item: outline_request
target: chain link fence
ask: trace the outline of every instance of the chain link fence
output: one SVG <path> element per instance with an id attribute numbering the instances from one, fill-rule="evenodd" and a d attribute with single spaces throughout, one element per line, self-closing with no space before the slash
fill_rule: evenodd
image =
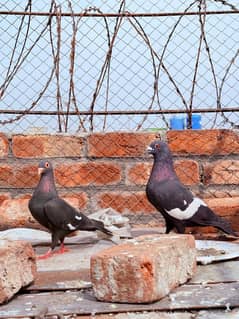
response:
<path id="1" fill-rule="evenodd" d="M 146 1 L 139 0 L 131 1 L 122 0 L 112 1 L 101 0 L 95 1 L 56 0 L 28 1 L 1 1 L 0 14 L 1 45 L 0 56 L 0 119 L 1 131 L 7 133 L 66 133 L 70 134 L 96 132 L 169 130 L 172 124 L 171 119 L 183 118 L 185 129 L 193 128 L 193 114 L 201 115 L 201 129 L 222 128 L 237 129 L 239 125 L 239 88 L 238 84 L 239 72 L 239 44 L 238 40 L 239 20 L 239 7 L 237 1 L 233 0 L 158 1 L 154 0 Z M 237 185 L 235 181 L 228 191 L 231 195 Z M 230 169 L 234 164 L 228 161 L 225 165 Z M 129 188 L 129 192 L 135 192 L 134 187 Z M 224 184 L 232 184 L 227 179 Z M 222 189 L 218 185 L 217 194 Z"/>
<path id="2" fill-rule="evenodd" d="M 1 50 L 0 69 L 1 75 L 0 123 L 4 131 L 19 132 L 37 129 L 46 132 L 68 132 L 126 130 L 146 130 L 150 128 L 168 128 L 172 113 L 189 113 L 198 112 L 202 114 L 202 128 L 238 127 L 238 98 L 239 92 L 237 83 L 238 75 L 238 37 L 239 21 L 236 1 L 178 1 L 136 1 L 132 3 L 125 1 L 109 1 L 86 2 L 53 0 L 37 2 L 31 1 L 20 1 L 2 2 L 0 19 L 1 39 Z"/>

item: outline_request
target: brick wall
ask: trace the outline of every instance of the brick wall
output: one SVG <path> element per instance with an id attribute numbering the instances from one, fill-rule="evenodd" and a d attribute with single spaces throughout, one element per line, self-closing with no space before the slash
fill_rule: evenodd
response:
<path id="1" fill-rule="evenodd" d="M 145 187 L 152 165 L 152 158 L 145 152 L 146 148 L 155 137 L 155 133 L 113 132 L 115 133 L 96 133 L 81 135 L 14 135 L 10 137 L 0 134 L 0 203 L 1 229 L 18 226 L 38 227 L 29 213 L 27 205 L 31 192 L 38 182 L 37 167 L 39 160 L 48 157 L 54 164 L 56 184 L 60 194 L 62 196 L 87 214 L 101 208 L 112 207 L 121 213 L 129 215 L 133 224 L 146 224 L 150 226 L 163 226 L 163 219 L 148 202 L 145 195 Z M 235 230 L 239 231 L 239 157 L 239 137 L 236 132 L 229 130 L 186 130 L 184 131 L 169 131 L 163 134 L 162 138 L 167 139 L 175 159 L 175 168 L 180 179 L 196 193 L 205 199 L 209 205 L 218 213 L 231 221 Z M 210 227 L 207 231 L 213 231 Z"/>

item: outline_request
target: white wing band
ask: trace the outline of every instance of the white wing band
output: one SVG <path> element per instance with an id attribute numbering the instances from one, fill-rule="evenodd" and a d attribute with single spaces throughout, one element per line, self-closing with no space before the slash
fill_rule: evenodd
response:
<path id="1" fill-rule="evenodd" d="M 177 219 L 182 220 L 191 218 L 197 211 L 200 206 L 207 206 L 204 201 L 197 197 L 195 197 L 191 203 L 187 206 L 185 210 L 181 210 L 180 208 L 176 208 L 169 210 L 165 210 L 169 215 Z"/>

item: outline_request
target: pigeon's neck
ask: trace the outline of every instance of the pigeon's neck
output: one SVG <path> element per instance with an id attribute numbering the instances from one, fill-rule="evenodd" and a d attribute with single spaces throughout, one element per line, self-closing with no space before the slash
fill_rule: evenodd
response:
<path id="1" fill-rule="evenodd" d="M 53 173 L 52 174 L 51 172 L 46 175 L 42 175 L 38 185 L 37 190 L 41 192 L 42 193 L 46 193 L 57 194 L 56 186 L 55 185 Z"/>
<path id="2" fill-rule="evenodd" d="M 155 180 L 160 181 L 177 178 L 173 165 L 173 163 L 172 159 L 164 160 L 155 158 L 151 173 L 151 178 L 153 178 Z"/>

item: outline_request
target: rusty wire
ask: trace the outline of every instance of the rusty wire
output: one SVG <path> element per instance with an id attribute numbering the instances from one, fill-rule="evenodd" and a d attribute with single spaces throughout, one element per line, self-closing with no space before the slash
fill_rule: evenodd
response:
<path id="1" fill-rule="evenodd" d="M 23 12 L 17 11 L 0 11 L 0 15 L 21 15 L 21 20 L 16 38 L 15 44 L 5 78 L 0 87 L 0 100 L 2 99 L 10 83 L 29 55 L 34 47 L 42 37 L 49 33 L 53 61 L 48 78 L 37 98 L 33 101 L 29 107 L 22 111 L 18 110 L 0 110 L 1 114 L 17 114 L 14 118 L 0 121 L 0 124 L 5 125 L 17 121 L 27 114 L 55 114 L 58 118 L 58 130 L 67 132 L 69 127 L 69 116 L 73 115 L 77 115 L 79 120 L 79 131 L 87 131 L 85 124 L 89 120 L 89 130 L 94 131 L 94 116 L 98 114 L 104 115 L 103 130 L 106 130 L 106 116 L 110 114 L 144 114 L 143 118 L 137 126 L 137 130 L 141 129 L 149 114 L 161 114 L 164 121 L 168 128 L 168 124 L 164 114 L 183 113 L 189 113 L 189 119 L 188 128 L 191 128 L 190 116 L 195 112 L 214 112 L 223 115 L 224 120 L 233 127 L 238 126 L 230 120 L 225 113 L 237 110 L 237 106 L 224 108 L 221 106 L 222 91 L 228 75 L 231 68 L 239 54 L 239 48 L 227 67 L 220 85 L 218 84 L 213 61 L 208 43 L 205 28 L 207 15 L 232 14 L 238 14 L 239 10 L 235 6 L 224 0 L 214 0 L 226 6 L 230 7 L 231 10 L 211 11 L 207 10 L 207 4 L 206 0 L 195 0 L 182 12 L 148 13 L 132 13 L 125 10 L 125 0 L 121 0 L 118 13 L 103 13 L 100 8 L 92 7 L 87 8 L 79 13 L 74 12 L 72 5 L 70 0 L 68 0 L 69 13 L 63 12 L 60 5 L 54 0 L 51 1 L 50 7 L 48 12 L 32 12 L 32 2 L 29 0 Z M 112 51 L 122 25 L 123 19 L 127 19 L 145 45 L 146 45 L 150 53 L 153 73 L 153 92 L 150 103 L 144 110 L 136 111 L 108 111 L 110 84 Z M 108 48 L 96 82 L 96 84 L 88 111 L 82 110 L 79 105 L 75 91 L 75 70 L 76 36 L 83 18 L 87 19 L 88 17 L 103 18 L 106 32 L 106 36 Z M 164 57 L 170 42 L 183 16 L 194 15 L 198 16 L 200 28 L 200 33 L 190 95 L 189 104 L 186 100 L 178 85 L 164 62 Z M 216 95 L 216 107 L 199 109 L 201 108 L 194 109 L 193 102 L 198 73 L 198 69 L 203 45 L 204 44 L 213 78 Z M 164 46 L 161 54 L 155 50 L 146 32 L 138 19 L 140 17 L 163 17 L 177 16 L 178 18 L 172 29 Z M 70 55 L 69 59 L 70 63 L 69 71 L 68 96 L 66 104 L 66 110 L 64 110 L 61 90 L 60 67 L 60 55 L 62 43 L 61 35 L 62 29 L 61 23 L 63 17 L 67 17 L 71 18 L 72 29 Z M 158 86 L 161 69 L 165 72 L 175 91 L 180 98 L 185 109 L 162 110 L 161 106 Z M 56 80 L 56 111 L 52 112 L 46 111 L 34 111 L 34 109 L 42 98 L 54 77 Z M 33 15 L 34 16 L 45 16 L 49 18 L 31 47 L 24 53 Z M 18 38 L 22 31 L 22 26 L 26 17 L 28 18 L 27 25 L 27 29 L 20 53 L 14 65 L 13 64 L 13 58 L 15 54 L 15 49 L 18 44 Z M 105 104 L 102 111 L 95 111 L 96 100 L 101 91 L 102 85 L 106 80 Z M 112 37 L 110 33 L 107 18 L 116 18 Z M 198 4 L 198 11 L 189 11 L 196 4 Z M 53 30 L 56 27 L 56 44 L 54 43 Z M 156 110 L 152 109 L 155 102 L 157 106 Z"/>
<path id="2" fill-rule="evenodd" d="M 187 15 L 187 16 L 194 15 L 198 16 L 199 14 L 204 15 L 204 13 L 200 13 L 197 11 L 192 11 L 184 13 L 184 11 L 178 12 L 167 12 L 159 13 L 161 12 L 153 13 L 132 13 L 128 12 L 114 13 L 100 13 L 100 9 L 98 13 L 96 13 L 88 12 L 84 13 L 84 17 L 94 17 L 98 18 L 105 17 L 107 18 L 112 17 L 118 18 L 116 17 L 165 17 Z M 31 12 L 31 13 L 23 11 L 1 11 L 0 9 L 0 15 L 29 16 L 48 16 L 53 17 L 57 15 L 57 13 L 51 12 Z M 235 14 L 239 13 L 239 9 L 238 9 L 234 6 L 231 7 L 232 10 L 219 10 L 209 11 L 211 10 L 206 11 L 207 16 L 208 15 L 218 15 L 231 14 Z M 75 13 L 62 12 L 62 17 L 81 17 L 83 13 L 79 13 L 73 12 Z M 97 12 L 99 8 L 93 7 L 89 7 L 87 11 L 91 11 L 96 9 Z M 218 1 L 219 3 L 219 0 L 215 0 L 213 1 Z M 198 0 L 196 0 L 197 3 Z"/>

